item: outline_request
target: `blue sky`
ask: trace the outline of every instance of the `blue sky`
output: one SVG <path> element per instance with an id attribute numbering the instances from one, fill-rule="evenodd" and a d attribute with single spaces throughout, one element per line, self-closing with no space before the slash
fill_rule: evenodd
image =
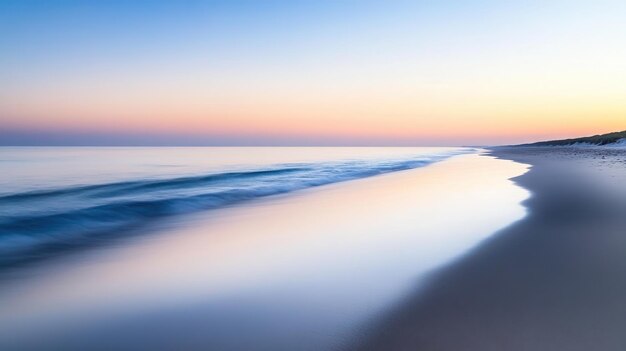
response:
<path id="1" fill-rule="evenodd" d="M 609 131 L 624 125 L 624 61 L 626 57 L 626 5 L 619 1 L 557 1 L 137 1 L 0 1 L 0 133 L 6 143 L 74 143 L 95 138 L 100 143 L 182 143 L 190 138 L 209 144 L 289 144 L 298 139 L 311 144 L 494 144 Z"/>

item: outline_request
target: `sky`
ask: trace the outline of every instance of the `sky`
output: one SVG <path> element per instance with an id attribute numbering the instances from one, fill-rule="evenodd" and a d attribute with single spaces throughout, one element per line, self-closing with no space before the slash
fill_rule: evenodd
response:
<path id="1" fill-rule="evenodd" d="M 447 1 L 298 1 L 237 1 L 58 1 L 0 0 L 0 145 L 473 145 L 506 144 L 596 134 L 626 129 L 626 1 L 596 0 L 491 1 L 487 0 Z"/>

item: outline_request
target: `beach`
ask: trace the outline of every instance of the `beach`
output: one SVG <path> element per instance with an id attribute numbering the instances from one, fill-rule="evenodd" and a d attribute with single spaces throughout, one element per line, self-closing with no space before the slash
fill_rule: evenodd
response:
<path id="1" fill-rule="evenodd" d="M 584 147 L 501 147 L 491 149 L 491 154 L 499 158 L 531 165 L 530 171 L 513 179 L 516 184 L 530 191 L 533 195 L 523 203 L 529 212 L 525 218 L 498 232 L 462 258 L 434 274 L 427 287 L 423 287 L 399 304 L 372 328 L 372 336 L 353 349 L 370 350 L 495 350 L 531 350 L 536 351 L 571 350 L 623 350 L 626 345 L 626 255 L 626 150 L 622 148 Z"/>
<path id="2" fill-rule="evenodd" d="M 393 162 L 374 158 L 363 162 L 327 161 L 328 149 L 298 150 L 209 149 L 192 151 L 202 160 L 201 153 L 227 153 L 229 162 L 237 155 L 244 162 L 255 152 L 264 154 L 271 162 L 253 166 L 271 170 L 186 176 L 189 170 L 176 170 L 172 178 L 150 179 L 154 168 L 141 166 L 141 182 L 122 180 L 102 185 L 76 185 L 68 191 L 30 191 L 19 199 L 43 206 L 59 203 L 68 208 L 113 193 L 111 200 L 146 198 L 165 195 L 176 204 L 192 199 L 197 206 L 199 191 L 254 190 L 256 198 L 159 217 L 139 217 L 146 223 L 127 232 L 117 225 L 111 235 L 89 238 L 89 245 L 72 245 L 70 250 L 52 250 L 26 264 L 6 266 L 0 272 L 0 347 L 4 350 L 206 350 L 504 350 L 622 350 L 625 344 L 626 302 L 626 188 L 626 150 L 618 148 L 576 147 L 503 147 L 484 150 L 414 149 L 419 158 L 406 158 L 407 150 L 381 149 L 366 151 L 378 155 L 396 155 Z M 188 150 L 137 150 L 143 160 L 172 153 L 171 163 Z M 72 150 L 89 158 L 95 151 L 113 159 L 124 150 Z M 203 169 L 203 163 L 189 163 L 185 167 L 196 173 Z M 336 150 L 352 157 L 367 150 Z M 271 196 L 257 190 L 264 184 L 271 185 Z M 129 155 L 122 169 L 126 170 L 137 161 Z M 47 207 L 28 209 L 35 215 L 47 211 Z M 107 216 L 85 224 L 101 226 Z M 307 151 L 309 163 L 295 162 Z M 25 190 L 38 179 L 24 179 Z M 214 172 L 219 169 L 214 158 L 209 168 Z M 277 169 L 276 160 L 287 162 Z M 99 170 L 103 180 L 111 177 Z M 290 185 L 289 192 L 278 186 Z M 122 175 L 113 168 L 108 173 Z"/>
<path id="3" fill-rule="evenodd" d="M 43 260 L 3 272 L 0 287 L 0 345 L 3 350 L 256 350 L 339 350 L 369 338 L 371 326 L 415 290 L 427 286 L 434 272 L 466 255 L 499 230 L 527 215 L 521 203 L 530 194 L 508 179 L 527 172 L 526 164 L 496 158 L 477 151 L 453 156 L 423 166 L 314 187 L 207 210 L 150 219 L 150 225 L 141 227 L 140 233 L 115 234 L 115 241 L 99 235 L 89 247 L 76 247 L 71 251 L 49 251 Z M 97 195 L 124 187 L 124 197 L 137 189 L 137 183 L 123 183 L 74 190 L 45 196 L 80 198 L 81 204 Z M 224 152 L 247 155 L 260 152 L 284 159 L 284 152 L 301 157 L 307 150 L 207 150 L 191 151 L 213 154 Z M 293 172 L 269 183 L 274 187 L 312 178 L 308 170 L 302 175 Z M 225 184 L 203 179 L 198 187 L 194 176 L 194 192 Z M 410 149 L 419 161 L 442 150 Z M 171 197 L 173 184 L 184 184 L 184 194 L 189 193 L 188 177 L 185 181 L 167 180 L 167 195 Z M 235 186 L 264 183 L 255 175 L 242 182 L 237 176 Z M 140 184 L 143 198 L 145 189 L 164 188 L 161 181 Z M 382 148 L 375 154 L 394 155 L 408 151 Z M 346 168 L 369 176 L 373 161 L 367 161 L 365 174 L 355 167 Z M 327 158 L 331 149 L 308 150 Z M 341 177 L 343 168 L 333 167 L 332 178 Z M 167 155 L 167 150 L 141 151 L 143 161 L 145 152 Z M 318 169 L 317 163 L 305 166 L 298 162 L 297 167 Z M 387 171 L 389 162 L 373 164 Z M 368 150 L 357 149 L 355 154 L 362 155 Z M 176 149 L 175 155 L 188 151 Z"/>
<path id="4" fill-rule="evenodd" d="M 0 3 L 0 151 L 0 351 L 626 351 L 626 1 L 239 1 L 5 1 Z"/>

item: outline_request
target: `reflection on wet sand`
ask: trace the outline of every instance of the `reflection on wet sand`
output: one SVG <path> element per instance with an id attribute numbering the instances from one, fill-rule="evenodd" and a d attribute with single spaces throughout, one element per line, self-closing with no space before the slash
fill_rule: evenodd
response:
<path id="1" fill-rule="evenodd" d="M 173 220 L 157 234 L 136 237 L 120 245 L 61 260 L 52 265 L 31 270 L 29 275 L 0 292 L 0 324 L 8 341 L 25 349 L 46 345 L 77 349 L 96 343 L 104 349 L 143 347 L 158 349 L 175 349 L 184 345 L 186 349 L 324 350 L 334 348 L 358 336 L 358 329 L 415 287 L 421 277 L 476 245 L 479 241 L 523 216 L 525 210 L 518 204 L 529 195 L 507 179 L 525 173 L 526 165 L 475 154 L 460 156 L 426 167 L 328 186 L 230 208 Z M 21 339 L 20 332 L 41 337 Z M 150 333 L 150 338 L 138 337 Z"/>

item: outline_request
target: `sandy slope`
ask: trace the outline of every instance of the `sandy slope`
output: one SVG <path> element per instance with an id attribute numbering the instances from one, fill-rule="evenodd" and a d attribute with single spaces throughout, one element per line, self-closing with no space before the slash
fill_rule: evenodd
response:
<path id="1" fill-rule="evenodd" d="M 531 213 L 525 219 L 498 233 L 466 258 L 439 272 L 428 288 L 417 293 L 388 316 L 362 348 L 368 350 L 510 350 L 569 350 L 624 350 L 626 346 L 626 190 L 626 151 L 613 149 L 549 148 L 501 148 L 493 151 L 495 156 L 534 165 L 531 171 L 514 180 L 520 185 L 530 190 L 534 196 L 525 202 Z"/>

